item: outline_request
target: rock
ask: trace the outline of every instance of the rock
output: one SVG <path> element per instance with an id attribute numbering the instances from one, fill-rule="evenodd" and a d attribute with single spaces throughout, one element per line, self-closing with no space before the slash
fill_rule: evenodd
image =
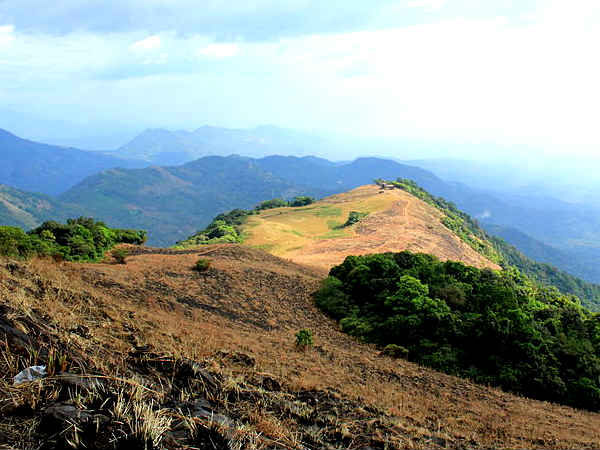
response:
<path id="1" fill-rule="evenodd" d="M 72 386 L 89 390 L 93 388 L 97 385 L 102 384 L 97 380 L 95 379 L 66 372 L 58 374 L 57 378 L 63 383 Z"/>
<path id="2" fill-rule="evenodd" d="M 220 414 L 214 412 L 210 403 L 205 399 L 200 399 L 193 403 L 190 414 L 194 417 L 210 421 L 224 427 L 228 428 L 234 425 L 234 421 L 228 417 L 224 415 Z"/>
<path id="3" fill-rule="evenodd" d="M 255 358 L 247 354 L 239 352 L 229 352 L 221 351 L 217 353 L 220 357 L 228 359 L 230 362 L 247 367 L 254 367 L 256 363 Z"/>
<path id="4" fill-rule="evenodd" d="M 44 411 L 44 418 L 56 421 L 60 423 L 69 421 L 74 422 L 87 422 L 92 419 L 92 414 L 86 411 L 81 410 L 72 405 L 66 404 L 56 404 L 46 408 Z"/>
<path id="5" fill-rule="evenodd" d="M 46 370 L 46 366 L 31 366 L 18 373 L 14 378 L 14 385 L 17 386 L 26 383 L 38 380 L 43 378 L 47 376 Z"/>

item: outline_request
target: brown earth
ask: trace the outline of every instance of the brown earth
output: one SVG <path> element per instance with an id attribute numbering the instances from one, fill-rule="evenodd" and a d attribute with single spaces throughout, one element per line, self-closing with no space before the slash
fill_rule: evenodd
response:
<path id="1" fill-rule="evenodd" d="M 600 415 L 553 404 L 526 399 L 430 370 L 405 361 L 381 356 L 374 346 L 360 344 L 343 333 L 312 304 L 312 295 L 326 271 L 310 269 L 257 250 L 232 244 L 182 251 L 134 247 L 126 265 L 58 263 L 39 259 L 27 263 L 7 261 L 0 265 L 0 448 L 57 448 L 63 436 L 74 436 L 70 426 L 44 428 L 50 410 L 55 414 L 57 402 L 65 402 L 106 425 L 91 430 L 87 448 L 136 448 L 116 445 L 132 432 L 118 404 L 125 386 L 137 386 L 129 398 L 154 406 L 154 416 L 145 415 L 141 423 L 150 423 L 150 416 L 170 419 L 159 448 L 280 448 L 329 449 L 532 448 L 600 448 Z M 62 361 L 63 369 L 78 376 L 98 375 L 103 385 L 91 394 L 73 399 L 60 377 L 13 388 L 12 377 L 27 365 L 46 362 L 50 359 Z M 304 327 L 313 330 L 315 346 L 305 352 L 296 348 L 294 334 Z M 189 270 L 201 255 L 211 261 L 209 269 L 200 273 Z M 199 444 L 198 429 L 192 434 L 190 422 L 208 437 Z M 197 371 L 183 370 L 191 359 L 201 368 Z M 218 445 L 218 436 L 227 436 L 228 444 Z M 207 416 L 199 404 L 214 411 Z"/>
<path id="2" fill-rule="evenodd" d="M 432 254 L 443 260 L 455 260 L 480 268 L 501 268 L 477 252 L 441 223 L 442 212 L 408 193 L 399 189 L 383 190 L 375 185 L 366 185 L 348 192 L 328 197 L 304 208 L 280 208 L 264 211 L 259 215 L 251 216 L 243 229 L 247 236 L 245 244 L 266 250 L 275 255 L 309 266 L 327 270 L 343 261 L 346 256 L 400 251 L 407 250 Z M 370 214 L 354 226 L 343 228 L 338 227 L 346 220 L 350 211 L 366 212 Z"/>

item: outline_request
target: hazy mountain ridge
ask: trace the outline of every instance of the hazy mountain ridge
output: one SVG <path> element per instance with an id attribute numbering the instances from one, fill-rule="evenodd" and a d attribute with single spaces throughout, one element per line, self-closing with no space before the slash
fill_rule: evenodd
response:
<path id="1" fill-rule="evenodd" d="M 551 247 L 557 248 L 560 252 L 545 252 L 543 261 L 554 265 L 593 282 L 600 282 L 600 269 L 596 269 L 600 251 L 600 213 L 596 209 L 545 197 L 500 192 L 490 185 L 488 190 L 474 189 L 462 183 L 445 181 L 427 170 L 379 158 L 361 158 L 351 163 L 338 163 L 315 157 L 268 156 L 254 160 L 257 168 L 285 181 L 293 188 L 290 194 L 325 195 L 345 191 L 370 182 L 377 177 L 394 179 L 399 176 L 412 179 L 434 195 L 446 198 L 487 226 L 496 225 L 516 229 Z M 78 202 L 80 212 L 92 207 L 91 214 L 100 215 L 107 220 L 119 220 L 118 226 L 147 227 L 151 232 L 151 243 L 167 245 L 184 238 L 186 233 L 177 234 L 170 239 L 164 231 L 160 236 L 153 232 L 164 219 L 164 212 L 146 200 L 143 207 L 138 207 L 129 192 L 121 192 L 106 185 L 98 186 L 99 192 L 92 192 L 85 175 L 95 176 L 105 168 L 145 166 L 148 162 L 130 161 L 114 158 L 118 151 L 102 154 L 40 144 L 19 138 L 7 132 L 1 132 L 0 137 L 3 164 L 0 168 L 0 182 L 27 191 L 60 193 L 78 181 L 83 183 L 73 190 L 88 189 L 87 195 L 69 194 L 62 197 L 67 203 Z M 155 158 L 170 166 L 192 158 L 192 152 L 216 151 L 249 153 L 267 151 L 274 153 L 317 151 L 328 143 L 326 139 L 300 132 L 265 126 L 249 130 L 234 130 L 215 127 L 202 127 L 193 132 L 155 129 L 138 136 L 139 150 L 131 149 L 131 156 L 149 159 Z M 184 215 L 191 222 L 189 226 L 197 229 L 207 224 L 211 217 L 234 207 L 251 207 L 254 203 L 275 196 L 287 195 L 286 191 L 274 187 L 266 197 L 245 201 L 243 192 L 213 190 L 214 195 L 201 201 L 206 204 L 213 202 L 216 208 L 197 208 L 199 215 Z M 165 205 L 164 196 L 179 189 L 179 195 L 183 195 L 185 182 L 166 176 L 168 169 L 160 180 L 150 174 L 143 183 L 147 194 L 156 193 Z M 26 228 L 37 224 L 46 217 L 34 209 L 26 213 L 6 199 L 3 204 L 5 223 L 20 224 Z M 503 236 L 530 257 L 537 259 L 541 255 L 515 234 L 508 233 Z M 465 179 L 481 183 L 480 166 L 464 163 Z M 445 175 L 459 172 L 461 164 L 433 161 L 428 164 L 438 171 L 446 167 Z M 117 171 L 100 177 L 114 177 L 118 185 L 124 176 L 145 177 L 144 172 Z M 63 205 L 57 198 L 54 210 L 72 211 L 74 205 Z M 174 216 L 173 222 L 177 222 L 179 210 L 170 210 Z M 161 147 L 161 138 L 171 142 Z M 59 220 L 68 215 L 57 213 Z M 414 161 L 426 166 L 428 161 Z M 101 193 L 105 187 L 111 194 Z"/>
<path id="2" fill-rule="evenodd" d="M 192 131 L 179 130 L 173 131 L 158 128 L 145 130 L 128 143 L 118 149 L 115 153 L 122 157 L 140 159 L 160 165 L 174 165 L 183 164 L 205 156 L 227 156 L 233 154 L 239 154 L 243 156 L 260 157 L 275 154 L 293 154 L 298 156 L 321 153 L 327 147 L 327 141 L 323 138 L 306 133 L 269 126 L 261 126 L 251 129 L 232 129 L 209 126 L 204 126 Z"/>
<path id="3" fill-rule="evenodd" d="M 144 166 L 148 164 L 138 161 L 121 159 L 99 153 L 44 144 L 20 138 L 0 128 L 0 184 L 8 185 L 22 190 L 54 195 L 62 193 L 86 177 L 106 169 L 116 167 L 132 168 Z"/>
<path id="4" fill-rule="evenodd" d="M 253 159 L 231 156 L 227 157 L 206 157 L 181 166 L 173 167 L 154 167 L 132 170 L 113 169 L 88 178 L 62 195 L 60 199 L 67 202 L 88 205 L 90 213 L 97 217 L 101 217 L 108 223 L 114 226 L 145 229 L 149 231 L 149 243 L 171 245 L 209 222 L 216 214 L 238 207 L 250 207 L 266 198 L 287 197 L 304 194 L 321 196 L 327 194 L 324 190 L 317 188 L 301 187 L 265 171 Z"/>

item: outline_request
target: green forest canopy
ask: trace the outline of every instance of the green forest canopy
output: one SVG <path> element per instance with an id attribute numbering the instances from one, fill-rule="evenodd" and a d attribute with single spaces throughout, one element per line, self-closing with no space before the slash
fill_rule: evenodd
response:
<path id="1" fill-rule="evenodd" d="M 116 229 L 110 228 L 102 222 L 90 218 L 82 217 L 75 219 L 69 219 L 65 225 L 54 221 L 48 221 L 27 233 L 18 227 L 0 226 L 0 254 L 6 256 L 25 258 L 33 256 L 58 256 L 70 261 L 96 261 L 103 258 L 105 252 L 117 244 L 124 243 L 142 245 L 146 240 L 147 236 L 145 231 L 124 229 Z"/>
<path id="2" fill-rule="evenodd" d="M 532 397 L 596 410 L 600 410 L 600 316 L 581 307 L 575 297 L 562 294 L 555 288 L 541 286 L 512 268 L 498 272 L 470 267 L 458 262 L 440 262 L 435 256 L 406 252 L 347 257 L 344 263 L 333 268 L 316 295 L 316 304 L 340 323 L 342 330 L 363 340 L 384 346 L 393 345 L 412 360 L 449 373 L 467 377 L 481 383 L 494 385 Z"/>

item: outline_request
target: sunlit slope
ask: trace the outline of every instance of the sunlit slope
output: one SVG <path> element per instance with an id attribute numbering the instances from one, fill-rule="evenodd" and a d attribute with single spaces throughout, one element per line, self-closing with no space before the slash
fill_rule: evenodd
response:
<path id="1" fill-rule="evenodd" d="M 456 260 L 481 268 L 486 267 L 496 269 L 500 268 L 474 250 L 440 222 L 444 213 L 400 189 L 384 190 L 374 185 L 366 185 L 347 192 L 329 197 L 305 207 L 267 210 L 249 217 L 247 222 L 242 228 L 246 245 L 263 249 L 275 255 L 303 264 L 318 268 L 327 269 L 343 261 L 346 256 L 407 250 L 433 254 L 444 260 Z M 352 210 L 369 215 L 352 226 L 343 226 Z"/>

